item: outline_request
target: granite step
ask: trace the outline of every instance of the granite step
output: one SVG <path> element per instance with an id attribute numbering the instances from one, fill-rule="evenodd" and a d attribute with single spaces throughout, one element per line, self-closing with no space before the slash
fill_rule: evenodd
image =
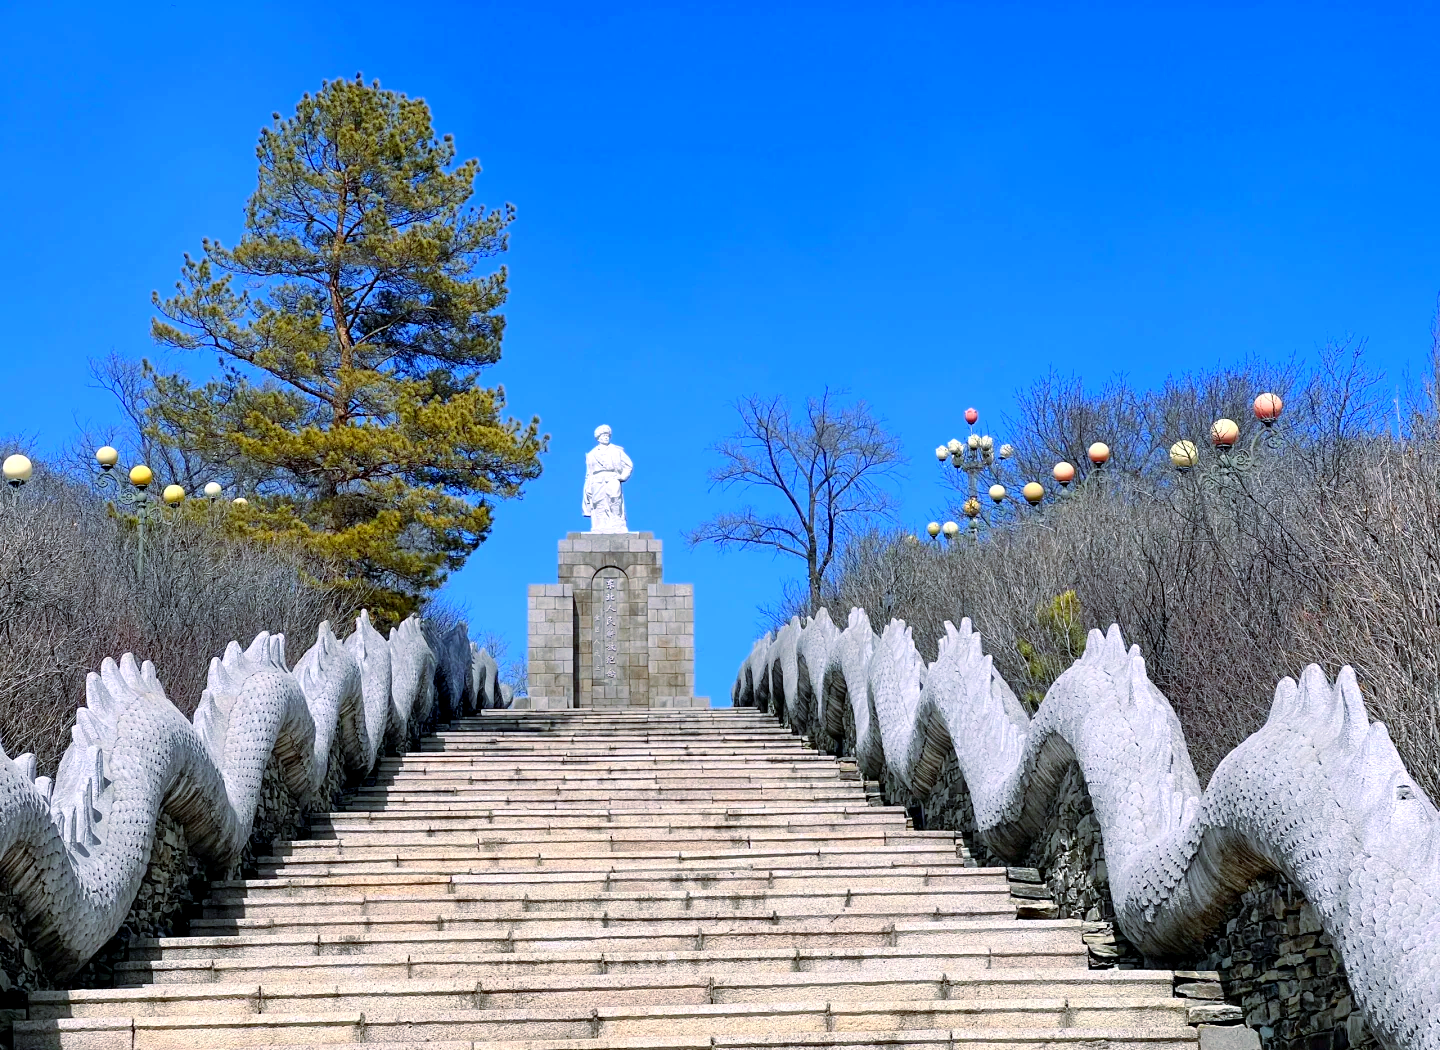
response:
<path id="1" fill-rule="evenodd" d="M 698 892 L 725 894 L 779 892 L 843 893 L 849 891 L 919 891 L 929 887 L 941 892 L 1006 892 L 1009 886 L 1004 869 L 951 867 L 896 874 L 867 868 L 812 870 L 777 870 L 764 874 L 751 871 L 723 871 L 686 876 L 664 870 L 596 872 L 534 872 L 473 875 L 394 873 L 379 875 L 253 879 L 212 883 L 212 900 L 323 900 L 369 892 L 385 894 L 485 894 L 498 899 L 515 899 L 530 895 L 577 898 L 603 893 Z"/>
<path id="2" fill-rule="evenodd" d="M 273 980 L 288 982 L 356 979 L 382 981 L 421 979 L 474 980 L 605 974 L 663 974 L 754 975 L 764 973 L 879 973 L 887 976 L 938 969 L 952 976 L 1014 971 L 1088 970 L 1088 955 L 1083 945 L 1071 942 L 1062 947 L 1033 945 L 1005 950 L 990 948 L 753 949 L 742 947 L 696 951 L 652 952 L 559 951 L 494 953 L 454 952 L 437 955 L 344 955 L 136 960 L 120 963 L 117 969 L 121 985 L 228 983 Z"/>
<path id="3" fill-rule="evenodd" d="M 258 1013 L 305 1014 L 351 1011 L 421 1015 L 464 1010 L 559 1010 L 596 1007 L 735 1005 L 825 1001 L 930 1003 L 1068 999 L 1074 1004 L 1098 1000 L 1110 1004 L 1148 1005 L 1158 1000 L 1183 1013 L 1184 1004 L 1172 1001 L 1169 975 L 1153 971 L 1107 971 L 1093 978 L 1088 972 L 1014 971 L 950 972 L 933 968 L 892 974 L 819 972 L 738 974 L 652 973 L 468 979 L 412 978 L 379 982 L 353 976 L 334 982 L 268 980 L 259 982 L 207 983 L 138 988 L 31 993 L 29 1020 L 100 1017 L 109 1015 L 243 1017 Z"/>
<path id="4" fill-rule="evenodd" d="M 893 916 L 874 916 L 863 922 L 851 919 L 841 931 L 821 923 L 775 925 L 764 923 L 726 932 L 714 925 L 695 923 L 662 935 L 642 923 L 595 928 L 579 933 L 529 931 L 528 937 L 506 930 L 350 931 L 340 935 L 289 929 L 221 935 L 195 934 L 183 937 L 139 938 L 131 942 L 129 957 L 136 961 L 235 958 L 261 959 L 287 956 L 306 957 L 390 954 L 401 952 L 415 956 L 453 953 L 594 952 L 664 952 L 748 950 L 774 951 L 897 948 L 1002 952 L 1032 951 L 1084 951 L 1079 920 L 996 920 L 982 919 L 916 922 L 896 921 Z"/>
<path id="5" fill-rule="evenodd" d="M 58 1034 L 66 1050 L 114 1047 L 117 1034 L 137 1050 L 179 1047 L 229 1048 L 250 1045 L 393 1041 L 565 1039 L 592 1040 L 687 1036 L 709 1038 L 718 1030 L 732 1035 L 818 1035 L 851 1030 L 959 1029 L 1024 1031 L 1101 1028 L 1178 1033 L 1185 1025 L 1185 1004 L 1171 998 L 1135 999 L 1055 998 L 864 1001 L 812 1001 L 690 1005 L 626 1005 L 514 1010 L 473 1008 L 285 1013 L 265 1011 L 231 1016 L 218 1015 L 207 1002 L 204 1012 L 164 1016 L 128 1015 L 32 1020 L 15 1023 L 15 1050 L 39 1050 Z"/>
<path id="6" fill-rule="evenodd" d="M 267 919 L 279 923 L 326 919 L 330 921 L 426 917 L 427 922 L 442 914 L 447 919 L 518 919 L 556 914 L 609 916 L 612 920 L 642 918 L 677 920 L 691 916 L 727 915 L 765 918 L 773 923 L 784 917 L 807 915 L 890 914 L 909 916 L 1004 915 L 1014 912 L 1008 888 L 889 890 L 846 889 L 737 892 L 675 891 L 641 893 L 600 892 L 586 896 L 548 893 L 539 887 L 512 895 L 498 896 L 478 887 L 454 886 L 454 892 L 397 892 L 389 888 L 355 893 L 334 893 L 321 900 L 210 898 L 202 902 L 204 920 Z"/>

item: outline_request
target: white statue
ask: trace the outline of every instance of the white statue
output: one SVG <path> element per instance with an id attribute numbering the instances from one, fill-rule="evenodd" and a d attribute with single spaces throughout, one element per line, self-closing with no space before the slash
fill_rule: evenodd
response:
<path id="1" fill-rule="evenodd" d="M 611 426 L 601 425 L 594 432 L 598 444 L 586 454 L 586 477 L 582 498 L 582 514 L 591 518 L 591 533 L 610 534 L 627 532 L 622 485 L 632 475 L 633 463 L 620 446 L 611 443 Z"/>

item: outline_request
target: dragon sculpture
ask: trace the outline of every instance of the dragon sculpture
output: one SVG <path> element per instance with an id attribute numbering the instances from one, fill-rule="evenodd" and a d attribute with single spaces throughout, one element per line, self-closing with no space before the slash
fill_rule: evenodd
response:
<path id="1" fill-rule="evenodd" d="M 1373 1035 L 1394 1050 L 1440 1050 L 1440 822 L 1436 809 L 1406 770 L 1383 724 L 1370 722 L 1352 669 L 1344 667 L 1332 683 L 1317 665 L 1279 683 L 1267 722 L 1223 760 L 1202 791 L 1178 719 L 1166 698 L 1150 681 L 1138 646 L 1126 647 L 1118 627 L 1090 632 L 1084 654 L 1054 682 L 1032 718 L 996 670 L 968 619 L 946 626 L 934 664 L 925 664 L 904 621 L 891 621 L 878 636 L 858 608 L 841 631 L 825 611 L 759 639 L 741 667 L 732 694 L 735 703 L 768 709 L 833 751 L 853 719 L 855 759 L 869 779 L 887 770 L 921 799 L 930 792 L 947 757 L 953 754 L 972 800 L 978 837 L 997 856 L 1017 861 L 1040 831 L 1065 773 L 1073 761 L 1083 776 L 1101 829 L 1117 922 L 1130 941 L 1152 958 L 1176 958 L 1194 952 L 1254 877 L 1278 871 L 1303 891 L 1341 955 L 1354 997 Z"/>
<path id="2" fill-rule="evenodd" d="M 438 654 L 427 644 L 417 617 L 406 620 L 385 639 L 363 611 L 343 644 L 326 622 L 293 671 L 287 666 L 284 636 L 260 633 L 246 650 L 234 642 L 213 662 L 192 724 L 168 699 L 152 665 L 127 654 L 87 676 L 85 705 L 77 711 L 71 742 L 53 779 L 36 775 L 36 757 L 25 753 L 12 760 L 0 750 L 0 872 L 23 915 L 25 939 L 54 980 L 66 980 L 87 963 L 124 922 L 146 873 L 162 812 L 183 826 L 192 854 L 221 878 L 233 871 L 250 837 L 265 773 L 273 759 L 291 796 L 304 810 L 329 806 L 322 792 L 337 759 L 352 782 L 369 774 L 383 748 L 405 750 L 436 711 L 437 699 L 447 716 L 500 705 L 493 658 L 471 645 L 463 623 L 444 635 Z"/>

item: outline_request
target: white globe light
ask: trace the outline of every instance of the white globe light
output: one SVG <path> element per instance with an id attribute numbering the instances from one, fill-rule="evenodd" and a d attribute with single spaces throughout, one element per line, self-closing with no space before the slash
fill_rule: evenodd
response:
<path id="1" fill-rule="evenodd" d="M 1004 500 L 1007 494 L 1005 486 L 998 484 L 994 484 L 989 488 L 988 493 L 990 497 L 994 502 L 998 503 Z"/>
<path id="2" fill-rule="evenodd" d="M 936 447 L 935 454 L 938 461 L 943 462 L 950 457 L 950 450 L 944 445 Z"/>
<path id="3" fill-rule="evenodd" d="M 1015 451 L 1013 445 L 1007 443 L 1001 445 L 998 451 L 999 457 L 1003 459 L 1007 459 L 1013 456 Z"/>
<path id="4" fill-rule="evenodd" d="M 971 434 L 968 438 L 968 446 L 971 451 L 980 449 L 980 436 L 976 434 Z"/>
<path id="5" fill-rule="evenodd" d="M 206 497 L 213 499 L 219 497 L 222 492 L 222 486 L 217 482 L 211 481 L 205 485 L 203 491 Z"/>
<path id="6" fill-rule="evenodd" d="M 12 454 L 5 459 L 3 463 L 3 474 L 6 481 L 15 486 L 21 485 L 29 481 L 32 475 L 33 467 L 31 460 L 22 454 Z"/>

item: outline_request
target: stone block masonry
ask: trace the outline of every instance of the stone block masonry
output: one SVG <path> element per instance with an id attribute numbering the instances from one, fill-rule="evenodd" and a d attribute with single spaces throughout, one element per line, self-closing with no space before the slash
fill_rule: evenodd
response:
<path id="1" fill-rule="evenodd" d="M 649 707 L 666 708 L 707 707 L 708 699 L 694 697 L 694 612 L 693 585 L 664 583 L 662 542 L 648 532 L 610 534 L 576 533 L 558 542 L 558 583 L 530 585 L 528 599 L 529 697 L 516 699 L 516 707 L 538 709 Z"/>

